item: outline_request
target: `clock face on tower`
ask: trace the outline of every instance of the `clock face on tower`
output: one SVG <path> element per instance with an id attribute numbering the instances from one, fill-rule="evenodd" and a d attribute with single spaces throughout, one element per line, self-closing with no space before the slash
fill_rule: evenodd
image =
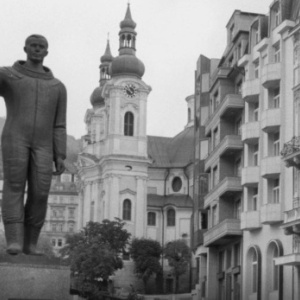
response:
<path id="1" fill-rule="evenodd" d="M 127 97 L 132 98 L 136 96 L 137 92 L 137 88 L 132 84 L 127 84 L 124 88 L 124 93 Z"/>

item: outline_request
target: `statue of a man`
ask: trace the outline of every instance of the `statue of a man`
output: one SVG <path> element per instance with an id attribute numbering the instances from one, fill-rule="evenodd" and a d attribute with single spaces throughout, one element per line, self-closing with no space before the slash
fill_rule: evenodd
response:
<path id="1" fill-rule="evenodd" d="M 65 170 L 64 161 L 66 157 L 66 89 L 60 81 L 54 78 L 51 70 L 43 65 L 43 61 L 48 53 L 48 43 L 45 37 L 38 35 L 31 35 L 26 39 L 24 50 L 27 55 L 26 61 L 18 61 L 11 67 L 0 68 L 0 96 L 4 97 L 7 111 L 7 116 L 2 135 L 2 146 L 4 179 L 2 209 L 2 213 L 7 244 L 7 253 L 12 254 L 23 253 L 33 255 L 40 255 L 36 249 L 38 238 L 46 216 L 48 195 L 51 183 L 52 175 L 60 175 Z M 27 199 L 24 205 L 24 196 L 27 183 Z M 56 169 L 53 173 L 53 161 Z"/>

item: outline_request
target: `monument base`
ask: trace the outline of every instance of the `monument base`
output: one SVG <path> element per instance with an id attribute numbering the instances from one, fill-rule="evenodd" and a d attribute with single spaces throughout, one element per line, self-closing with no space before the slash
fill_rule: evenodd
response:
<path id="1" fill-rule="evenodd" d="M 61 263 L 60 259 L 54 258 L 50 258 L 43 256 L 33 256 L 21 254 L 15 256 L 4 254 L 0 256 L 0 299 L 5 300 L 71 300 L 72 296 L 69 294 L 70 286 L 70 267 Z"/>

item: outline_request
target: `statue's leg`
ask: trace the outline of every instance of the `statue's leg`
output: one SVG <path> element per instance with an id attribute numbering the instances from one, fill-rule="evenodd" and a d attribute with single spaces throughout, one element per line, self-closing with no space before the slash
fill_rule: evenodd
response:
<path id="1" fill-rule="evenodd" d="M 23 251 L 23 236 L 24 228 L 23 230 L 24 216 L 24 195 L 27 175 L 28 163 L 28 149 L 17 144 L 11 145 L 8 143 L 3 143 L 6 145 L 2 145 L 3 161 L 4 181 L 3 192 L 2 211 L 5 233 L 7 244 L 7 253 L 15 255 Z"/>
<path id="2" fill-rule="evenodd" d="M 25 206 L 24 232 L 24 248 L 23 250 L 25 254 L 34 255 L 41 255 L 41 253 L 37 251 L 37 245 L 39 236 L 46 217 L 48 196 L 50 188 L 52 176 L 52 154 L 46 151 L 33 151 L 30 159 L 28 175 L 28 194 Z"/>

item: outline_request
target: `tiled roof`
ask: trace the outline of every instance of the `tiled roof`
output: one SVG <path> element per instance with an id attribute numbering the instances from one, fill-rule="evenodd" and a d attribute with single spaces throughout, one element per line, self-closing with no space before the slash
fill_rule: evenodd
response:
<path id="1" fill-rule="evenodd" d="M 176 195 L 174 194 L 165 196 L 153 194 L 148 194 L 147 197 L 147 206 L 156 207 L 164 207 L 170 205 L 180 208 L 192 208 L 193 206 L 193 201 L 191 197 L 187 195 Z"/>
<path id="2" fill-rule="evenodd" d="M 187 165 L 193 161 L 194 149 L 194 126 L 185 129 L 173 138 L 162 137 L 154 136 L 148 136 L 148 152 L 149 158 L 153 160 L 151 167 L 183 167 Z"/>

